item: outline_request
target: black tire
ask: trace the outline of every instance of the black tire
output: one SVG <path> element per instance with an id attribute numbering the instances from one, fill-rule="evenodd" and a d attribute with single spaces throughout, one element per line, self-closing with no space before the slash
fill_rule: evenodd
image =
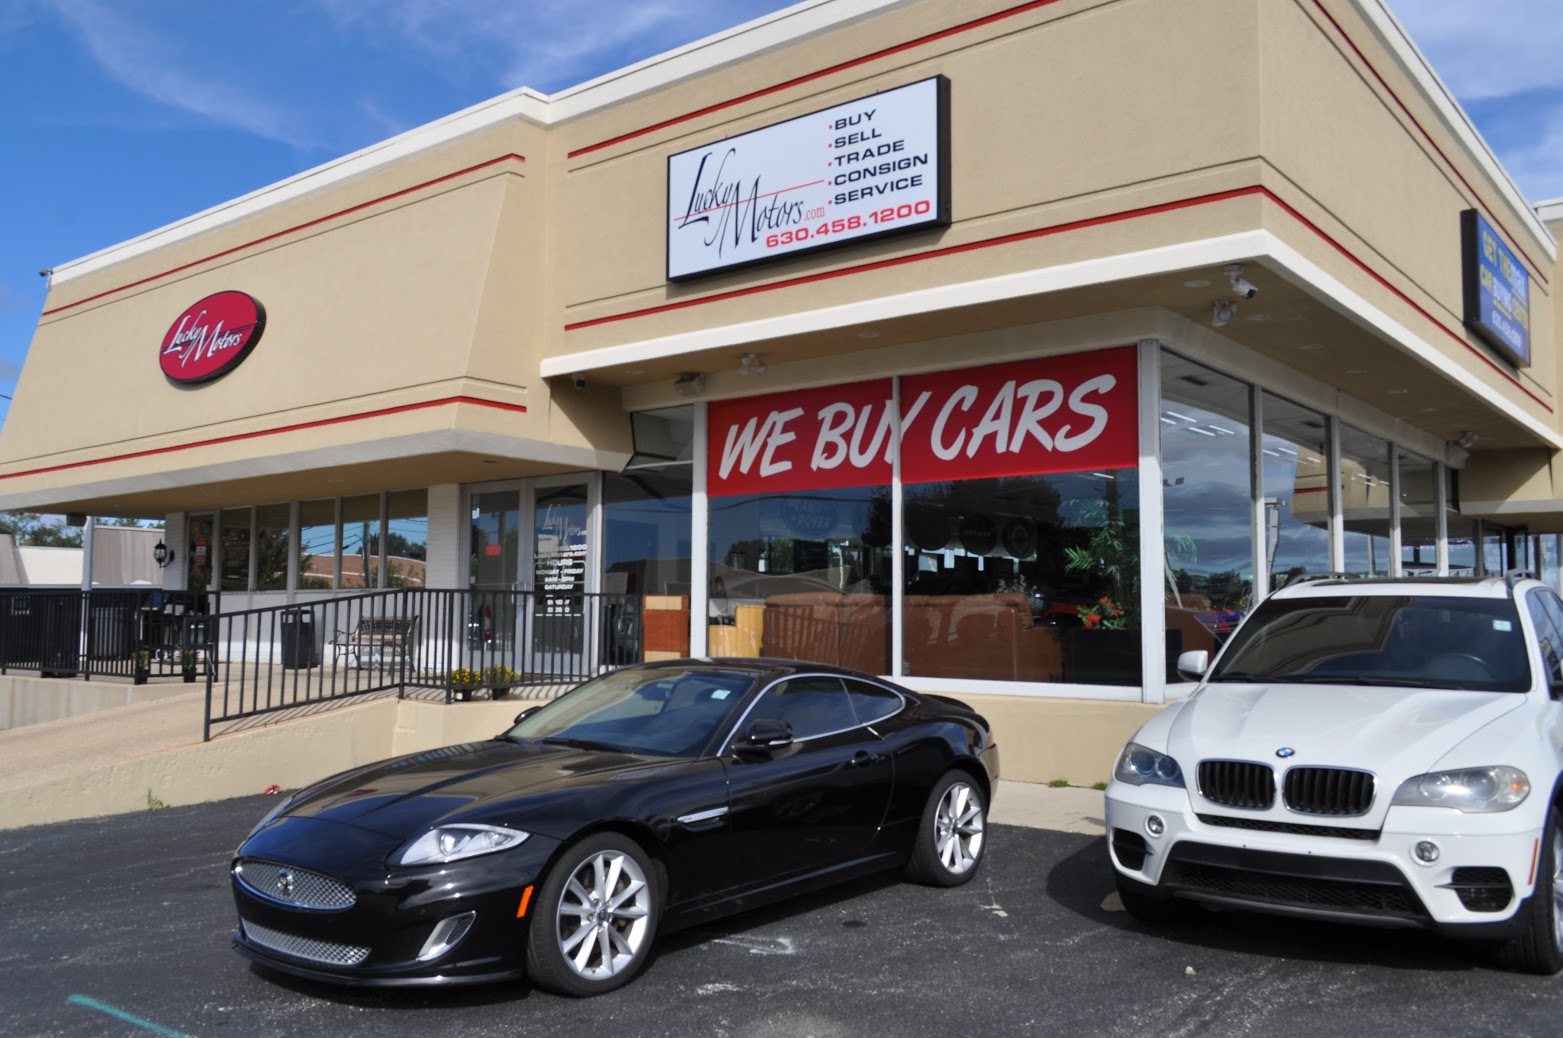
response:
<path id="1" fill-rule="evenodd" d="M 919 822 L 911 856 L 905 868 L 905 876 L 912 881 L 934 886 L 955 887 L 970 881 L 979 869 L 986 844 L 986 799 L 977 783 L 965 772 L 953 770 L 946 773 L 933 787 Z"/>
<path id="2" fill-rule="evenodd" d="M 527 969 L 530 979 L 539 988 L 570 997 L 588 997 L 612 991 L 630 982 L 647 963 L 660 915 L 662 899 L 659 874 L 642 849 L 632 840 L 618 833 L 598 833 L 567 848 L 540 886 L 528 936 Z"/>
<path id="3" fill-rule="evenodd" d="M 1133 918 L 1142 922 L 1169 924 L 1185 922 L 1193 918 L 1197 911 L 1197 906 L 1157 891 L 1155 887 L 1128 878 L 1114 870 L 1114 876 L 1120 900 L 1126 912 Z"/>
<path id="4" fill-rule="evenodd" d="M 1537 866 L 1535 890 L 1518 911 L 1526 927 L 1521 935 L 1500 945 L 1499 956 L 1504 966 L 1510 969 L 1534 974 L 1553 975 L 1563 971 L 1563 918 L 1560 914 L 1559 901 L 1563 894 L 1563 818 L 1555 805 L 1549 810 L 1543 832 Z"/>

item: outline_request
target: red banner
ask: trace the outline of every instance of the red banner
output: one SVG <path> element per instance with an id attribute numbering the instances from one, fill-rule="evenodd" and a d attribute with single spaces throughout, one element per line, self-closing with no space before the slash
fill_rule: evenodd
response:
<path id="1" fill-rule="evenodd" d="M 798 491 L 889 484 L 892 474 L 891 380 L 881 380 L 710 403 L 708 411 L 708 494 L 715 496 Z"/>
<path id="2" fill-rule="evenodd" d="M 1133 467 L 1138 466 L 1137 355 L 1134 346 L 906 377 L 901 380 L 902 478 L 910 483 Z M 892 381 L 882 380 L 710 403 L 708 413 L 708 493 L 714 496 L 788 492 L 886 484 L 891 481 L 894 434 L 891 421 Z"/>
<path id="3" fill-rule="evenodd" d="M 906 377 L 901 380 L 902 482 L 911 483 L 1134 467 L 1138 465 L 1137 348 L 1128 347 Z"/>

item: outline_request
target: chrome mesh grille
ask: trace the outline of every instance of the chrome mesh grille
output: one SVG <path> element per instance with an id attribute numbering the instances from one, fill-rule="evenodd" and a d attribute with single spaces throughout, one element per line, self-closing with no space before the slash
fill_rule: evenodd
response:
<path id="1" fill-rule="evenodd" d="M 1340 768 L 1294 767 L 1286 771 L 1283 794 L 1286 806 L 1295 812 L 1319 815 L 1349 816 L 1366 814 L 1371 807 L 1375 785 L 1374 776 L 1367 772 Z"/>
<path id="2" fill-rule="evenodd" d="M 341 966 L 356 966 L 365 960 L 370 952 L 369 948 L 323 941 L 286 933 L 246 921 L 241 921 L 246 938 L 255 944 L 291 957 L 328 965 Z"/>
<path id="3" fill-rule="evenodd" d="M 243 859 L 235 866 L 234 873 L 242 885 L 261 897 L 297 907 L 313 909 L 338 909 L 352 906 L 356 899 L 353 890 L 343 882 L 321 873 L 257 859 Z"/>
<path id="4" fill-rule="evenodd" d="M 1274 804 L 1274 771 L 1267 765 L 1241 761 L 1205 760 L 1198 765 L 1199 792 L 1209 801 L 1233 807 L 1253 809 L 1268 809 Z"/>

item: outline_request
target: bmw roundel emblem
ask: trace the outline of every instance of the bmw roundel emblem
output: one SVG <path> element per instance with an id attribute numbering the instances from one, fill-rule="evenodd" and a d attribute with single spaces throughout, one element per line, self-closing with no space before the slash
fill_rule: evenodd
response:
<path id="1" fill-rule="evenodd" d="M 1290 747 L 1284 746 L 1276 750 L 1276 756 L 1283 759 L 1290 758 L 1295 754 L 1295 750 Z"/>

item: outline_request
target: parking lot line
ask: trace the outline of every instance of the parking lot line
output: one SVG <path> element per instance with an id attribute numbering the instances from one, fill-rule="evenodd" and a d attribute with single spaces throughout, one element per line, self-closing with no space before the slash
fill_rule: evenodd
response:
<path id="1" fill-rule="evenodd" d="M 67 998 L 67 1003 L 87 1007 L 143 1029 L 170 1038 L 192 1038 L 182 1032 L 149 1021 L 87 996 L 74 994 Z"/>

